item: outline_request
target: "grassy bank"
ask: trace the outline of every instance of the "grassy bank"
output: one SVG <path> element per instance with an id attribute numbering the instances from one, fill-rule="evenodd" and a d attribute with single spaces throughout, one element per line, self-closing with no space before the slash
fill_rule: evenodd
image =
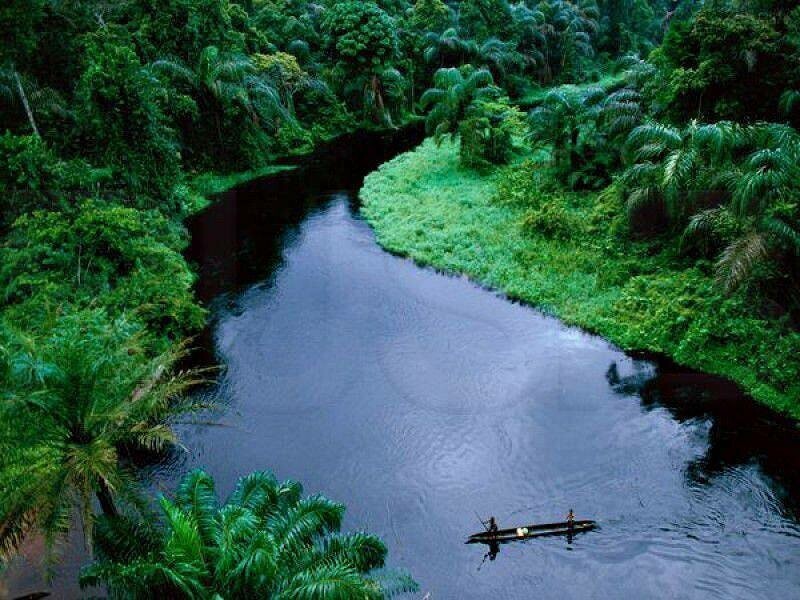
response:
<path id="1" fill-rule="evenodd" d="M 367 177 L 362 191 L 363 213 L 375 230 L 378 242 L 388 250 L 445 271 L 467 274 L 477 281 L 533 305 L 568 322 L 600 334 L 625 349 L 661 352 L 688 366 L 732 378 L 762 403 L 800 419 L 800 336 L 784 324 L 749 314 L 741 297 L 723 297 L 713 282 L 710 265 L 686 261 L 673 246 L 633 241 L 620 229 L 622 207 L 612 194 L 543 193 L 533 200 L 523 192 L 531 183 L 531 166 L 481 175 L 459 167 L 457 145 L 445 142 L 439 148 L 429 139 L 415 151 L 397 157 Z"/>
<path id="2" fill-rule="evenodd" d="M 199 212 L 206 208 L 211 202 L 210 198 L 216 194 L 222 193 L 246 182 L 296 168 L 296 165 L 268 164 L 259 168 L 238 172 L 223 174 L 208 172 L 202 173 L 192 178 L 189 183 L 190 197 L 189 213 Z"/>
<path id="3" fill-rule="evenodd" d="M 203 172 L 188 176 L 189 203 L 188 212 L 192 214 L 203 210 L 212 202 L 211 197 L 253 180 L 298 168 L 302 162 L 329 145 L 335 144 L 348 136 L 367 131 L 384 132 L 388 133 L 410 127 L 421 126 L 422 118 L 416 115 L 409 115 L 395 127 L 374 126 L 369 124 L 361 124 L 335 134 L 322 137 L 312 144 L 286 154 L 267 158 L 263 166 L 247 170 L 225 173 Z"/>

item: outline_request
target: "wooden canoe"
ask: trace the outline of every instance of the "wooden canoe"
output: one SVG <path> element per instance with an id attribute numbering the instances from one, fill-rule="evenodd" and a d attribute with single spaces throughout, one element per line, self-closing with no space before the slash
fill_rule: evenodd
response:
<path id="1" fill-rule="evenodd" d="M 492 532 L 487 531 L 476 533 L 470 536 L 465 543 L 497 543 L 556 535 L 568 535 L 593 530 L 596 526 L 596 522 L 591 520 L 574 520 L 571 527 L 568 522 L 529 525 L 517 528 L 502 529 Z"/>

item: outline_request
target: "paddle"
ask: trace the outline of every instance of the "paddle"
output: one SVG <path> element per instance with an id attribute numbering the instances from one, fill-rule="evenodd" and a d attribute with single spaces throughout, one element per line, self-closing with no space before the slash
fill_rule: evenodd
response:
<path id="1" fill-rule="evenodd" d="M 472 511 L 474 512 L 476 517 L 482 525 L 487 532 L 489 532 L 489 529 L 486 523 L 482 520 L 476 510 Z"/>

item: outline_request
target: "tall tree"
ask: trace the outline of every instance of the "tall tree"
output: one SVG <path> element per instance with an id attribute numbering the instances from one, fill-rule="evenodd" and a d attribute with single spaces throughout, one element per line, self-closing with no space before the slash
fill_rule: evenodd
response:
<path id="1" fill-rule="evenodd" d="M 337 87 L 342 90 L 358 90 L 359 101 L 351 102 L 362 107 L 376 120 L 383 121 L 388 118 L 389 110 L 386 101 L 387 81 L 395 82 L 397 73 L 393 66 L 397 58 L 398 46 L 395 20 L 379 6 L 371 3 L 349 1 L 336 4 L 326 12 L 322 25 L 326 37 L 327 47 L 336 62 L 334 76 Z"/>
<path id="2" fill-rule="evenodd" d="M 152 63 L 152 70 L 170 80 L 184 96 L 182 101 L 191 103 L 190 118 L 182 123 L 183 135 L 187 145 L 195 150 L 200 156 L 213 157 L 217 165 L 246 166 L 261 160 L 259 153 L 265 151 L 268 141 L 264 137 L 264 129 L 275 129 L 280 121 L 289 117 L 273 81 L 258 73 L 251 59 L 243 55 L 226 53 L 214 46 L 208 46 L 199 53 L 194 64 L 188 66 L 178 61 L 162 59 Z"/>
<path id="3" fill-rule="evenodd" d="M 435 73 L 433 86 L 422 95 L 420 102 L 423 108 L 429 109 L 426 121 L 426 130 L 440 139 L 444 136 L 455 134 L 469 107 L 474 101 L 493 98 L 499 96 L 499 90 L 495 87 L 491 72 L 485 69 L 474 69 L 470 64 L 460 68 L 448 68 L 440 69 Z"/>
<path id="4" fill-rule="evenodd" d="M 102 29 L 88 38 L 84 70 L 77 86 L 77 117 L 79 125 L 79 139 L 100 163 L 112 166 L 117 176 L 124 186 L 129 204 L 150 208 L 158 206 L 159 201 L 169 196 L 179 177 L 180 157 L 173 130 L 169 127 L 158 100 L 162 92 L 157 82 L 141 63 L 132 45 L 113 31 Z"/>
<path id="5" fill-rule="evenodd" d="M 163 451 L 178 440 L 170 425 L 172 418 L 197 410 L 199 405 L 183 393 L 198 380 L 193 373 L 172 374 L 172 368 L 180 355 L 172 351 L 148 360 L 140 345 L 140 332 L 135 324 L 123 318 L 111 322 L 102 310 L 78 312 L 62 317 L 49 335 L 38 341 L 18 335 L 6 336 L 3 355 L 6 384 L 0 409 L 0 461 L 3 483 L 0 499 L 0 552 L 7 558 L 30 531 L 41 533 L 49 545 L 68 534 L 75 517 L 79 515 L 88 544 L 91 540 L 95 520 L 93 498 L 97 499 L 104 515 L 117 515 L 119 500 L 139 507 L 136 482 L 126 457 L 137 451 Z"/>

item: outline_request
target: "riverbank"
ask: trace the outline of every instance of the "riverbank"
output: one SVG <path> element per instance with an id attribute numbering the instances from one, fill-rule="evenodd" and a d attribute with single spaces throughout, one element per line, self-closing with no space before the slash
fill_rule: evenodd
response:
<path id="1" fill-rule="evenodd" d="M 337 144 L 361 134 L 389 134 L 393 132 L 422 127 L 424 122 L 420 116 L 410 116 L 394 128 L 361 125 L 332 136 L 321 138 L 313 145 L 293 153 L 269 158 L 264 165 L 248 170 L 224 173 L 204 172 L 190 175 L 188 184 L 190 204 L 187 208 L 190 215 L 201 212 L 211 204 L 213 196 L 224 193 L 234 188 L 255 180 L 265 178 L 279 173 L 296 169 L 326 149 L 335 148 Z"/>
<path id="2" fill-rule="evenodd" d="M 367 177 L 361 192 L 363 214 L 375 231 L 378 243 L 387 250 L 444 271 L 466 274 L 478 282 L 501 291 L 572 324 L 601 335 L 626 350 L 643 350 L 665 354 L 680 364 L 730 378 L 750 393 L 754 398 L 776 410 L 800 420 L 800 365 L 797 356 L 800 334 L 779 323 L 749 315 L 739 298 L 724 297 L 714 284 L 709 268 L 684 262 L 673 248 L 656 248 L 643 242 L 633 242 L 619 232 L 615 200 L 588 193 L 548 195 L 536 209 L 513 201 L 514 179 L 499 172 L 481 174 L 460 168 L 456 143 L 444 142 L 439 148 L 429 139 L 422 146 L 387 163 Z"/>

